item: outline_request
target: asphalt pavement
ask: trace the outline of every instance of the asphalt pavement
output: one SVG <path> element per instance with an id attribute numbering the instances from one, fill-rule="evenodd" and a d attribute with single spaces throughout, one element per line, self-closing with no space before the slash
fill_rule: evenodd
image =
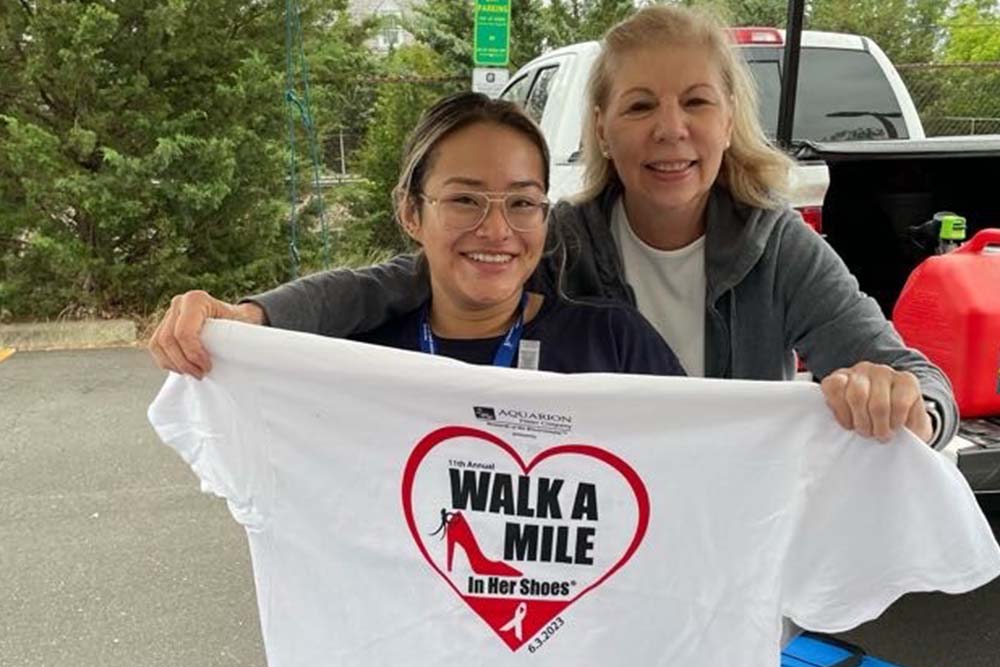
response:
<path id="1" fill-rule="evenodd" d="M 243 530 L 230 517 L 223 501 L 200 493 L 195 477 L 177 455 L 160 443 L 146 421 L 145 412 L 165 376 L 141 349 L 111 349 L 67 352 L 20 352 L 0 364 L 0 664 L 4 667 L 139 667 L 264 666 L 264 661 L 248 552 Z"/>
<path id="2" fill-rule="evenodd" d="M 231 519 L 223 501 L 200 493 L 195 477 L 172 451 L 158 442 L 144 415 L 164 377 L 142 349 L 19 353 L 0 363 L 0 667 L 128 667 L 264 665 L 248 551 L 242 529 Z M 878 619 L 844 636 L 875 655 L 907 667 L 997 667 L 1000 663 L 1000 580 L 962 596 L 923 594 L 906 596 Z M 1000 533 L 1000 513 L 991 514 L 994 531 Z"/>

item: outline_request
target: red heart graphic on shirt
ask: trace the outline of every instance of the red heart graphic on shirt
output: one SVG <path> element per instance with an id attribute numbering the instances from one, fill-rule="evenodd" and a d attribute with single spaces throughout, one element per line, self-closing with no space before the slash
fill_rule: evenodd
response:
<path id="1" fill-rule="evenodd" d="M 414 541 L 428 563 L 469 606 L 491 627 L 510 649 L 516 651 L 555 619 L 562 611 L 603 583 L 629 561 L 643 540 L 648 524 L 650 503 L 646 488 L 636 471 L 621 458 L 599 447 L 579 444 L 567 444 L 547 448 L 526 463 L 511 445 L 490 433 L 470 427 L 452 426 L 434 430 L 420 441 L 409 456 L 402 479 L 402 500 L 405 518 Z M 546 484 L 536 473 L 541 463 L 550 466 L 557 457 L 574 457 L 572 470 L 591 464 L 605 474 L 611 472 L 618 483 L 630 490 L 635 502 L 635 527 L 616 558 L 608 558 L 605 568 L 582 578 L 573 574 L 574 553 L 578 564 L 594 542 L 577 542 L 576 551 L 568 547 L 571 527 L 547 521 L 545 526 L 533 528 L 536 539 L 530 551 L 526 551 L 520 542 L 521 556 L 545 553 L 557 563 L 543 566 L 550 575 L 555 567 L 563 567 L 571 573 L 561 585 L 550 577 L 541 581 L 531 578 L 531 569 L 539 569 L 537 564 L 514 559 L 512 549 L 505 560 L 497 558 L 495 543 L 484 554 L 482 536 L 491 526 L 485 512 L 470 511 L 468 505 L 456 510 L 453 502 L 448 503 L 453 512 L 440 507 L 441 525 L 432 533 L 427 525 L 418 527 L 414 514 L 414 483 L 429 454 L 434 453 L 434 459 L 448 451 L 449 446 L 461 442 L 462 450 L 454 459 L 461 461 L 469 459 L 470 438 L 473 449 L 481 448 L 484 460 L 503 452 L 504 461 L 513 462 L 518 472 L 517 492 L 510 486 L 500 490 L 500 500 L 514 504 L 515 500 L 503 492 L 519 495 L 533 483 Z M 472 574 L 460 582 L 467 590 L 462 590 L 452 575 L 454 555 L 463 551 Z M 429 548 L 439 531 L 444 531 L 446 554 L 435 559 Z M 549 493 L 547 506 L 555 505 L 547 519 L 562 518 L 558 503 Z M 536 507 L 517 511 L 544 514 L 542 494 Z M 487 493 L 473 490 L 462 496 L 466 502 L 473 493 L 484 503 Z M 451 465 L 464 465 L 448 459 L 449 475 L 454 474 Z M 497 490 L 493 489 L 493 502 L 498 502 Z M 430 509 L 421 507 L 422 515 L 426 517 Z M 517 497 L 518 508 L 527 501 Z M 519 539 L 529 533 L 523 527 Z M 588 528 L 591 539 L 596 529 Z M 511 475 L 502 475 L 509 484 Z M 538 530 L 544 532 L 539 542 Z"/>

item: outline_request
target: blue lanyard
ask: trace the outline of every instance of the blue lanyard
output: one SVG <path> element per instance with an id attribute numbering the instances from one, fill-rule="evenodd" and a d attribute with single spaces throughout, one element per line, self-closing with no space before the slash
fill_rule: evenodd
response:
<path id="1" fill-rule="evenodd" d="M 522 295 L 517 312 L 517 317 L 498 348 L 492 362 L 494 366 L 509 367 L 511 366 L 523 332 L 523 321 L 524 311 L 528 298 L 528 294 L 525 290 Z M 437 347 L 432 330 L 429 324 L 428 315 L 428 306 L 426 303 L 421 311 L 419 325 L 421 352 L 437 355 Z"/>

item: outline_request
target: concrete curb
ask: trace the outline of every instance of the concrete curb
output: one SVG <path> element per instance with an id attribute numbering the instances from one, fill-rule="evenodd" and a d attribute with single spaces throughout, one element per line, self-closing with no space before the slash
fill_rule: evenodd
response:
<path id="1" fill-rule="evenodd" d="M 5 325 L 0 325 L 0 348 L 13 348 L 20 351 L 68 349 L 123 346 L 136 344 L 137 330 L 135 321 L 119 319 L 117 320 L 96 320 L 22 323 Z"/>

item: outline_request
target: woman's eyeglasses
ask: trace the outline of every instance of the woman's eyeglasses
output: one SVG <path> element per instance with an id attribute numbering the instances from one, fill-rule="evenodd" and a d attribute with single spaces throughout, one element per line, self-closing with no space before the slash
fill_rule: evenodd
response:
<path id="1" fill-rule="evenodd" d="M 441 223 L 451 230 L 466 232 L 478 228 L 488 216 L 491 205 L 495 202 L 501 204 L 501 210 L 506 221 L 513 230 L 521 232 L 535 231 L 545 225 L 550 205 L 548 198 L 531 194 L 508 192 L 454 192 L 435 198 L 420 192 L 421 199 L 437 209 Z"/>

